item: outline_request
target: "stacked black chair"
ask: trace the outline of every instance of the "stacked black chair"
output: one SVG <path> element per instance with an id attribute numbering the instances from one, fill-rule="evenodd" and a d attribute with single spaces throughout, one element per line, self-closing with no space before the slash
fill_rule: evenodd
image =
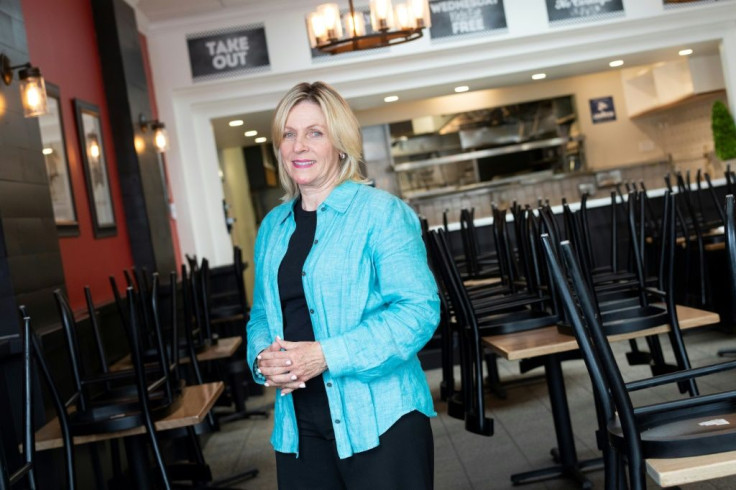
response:
<path id="1" fill-rule="evenodd" d="M 450 251 L 444 230 L 430 232 L 430 250 L 433 265 L 439 276 L 439 284 L 448 301 L 448 308 L 454 315 L 456 320 L 453 324 L 457 330 L 460 347 L 461 381 L 462 393 L 453 395 L 448 403 L 448 413 L 452 416 L 465 419 L 467 430 L 488 435 L 492 430 L 491 422 L 485 418 L 483 394 L 484 390 L 482 365 L 483 351 L 481 336 L 507 333 L 554 325 L 558 319 L 551 294 L 542 287 L 542 280 L 535 256 L 535 247 L 519 247 L 530 254 L 526 259 L 530 265 L 528 269 L 535 272 L 524 280 L 524 289 L 507 294 L 478 299 L 471 298 L 463 283 L 460 273 Z M 486 356 L 490 387 L 500 396 L 505 396 L 504 392 L 499 392 L 500 381 L 494 358 Z"/>
<path id="2" fill-rule="evenodd" d="M 462 209 L 460 215 L 460 234 L 463 246 L 466 272 L 468 279 L 481 279 L 498 276 L 499 272 L 499 266 L 496 251 L 487 251 L 481 252 L 481 248 L 477 230 L 475 226 L 475 211 L 473 207 L 470 209 Z"/>
<path id="3" fill-rule="evenodd" d="M 39 469 L 35 456 L 35 427 L 33 419 L 34 406 L 38 402 L 34 399 L 32 382 L 36 375 L 43 380 L 57 416 L 66 413 L 65 408 L 48 367 L 39 341 L 31 326 L 31 319 L 25 307 L 20 305 L 19 309 L 23 324 L 20 339 L 22 343 L 22 405 L 22 452 L 19 465 L 11 470 L 8 465 L 8 454 L 3 452 L 3 445 L 0 443 L 0 489 L 7 490 L 14 487 L 18 487 L 36 489 L 38 479 L 37 473 Z M 73 490 L 77 489 L 71 429 L 69 425 L 61 422 L 61 431 L 63 446 L 65 476 L 62 488 Z M 16 447 L 13 452 L 11 460 L 19 460 Z"/>
<path id="4" fill-rule="evenodd" d="M 652 279 L 647 276 L 644 248 L 645 244 L 645 206 L 642 193 L 632 191 L 628 197 L 627 206 L 630 258 L 633 269 L 633 278 L 628 274 L 609 275 L 605 281 L 596 281 L 595 277 L 584 264 L 582 270 L 590 289 L 596 310 L 607 333 L 612 335 L 650 328 L 659 325 L 676 325 L 678 321 L 673 291 L 669 288 L 674 266 L 674 245 L 662 242 L 663 247 L 660 251 L 661 260 L 655 286 L 651 285 Z M 626 354 L 630 364 L 649 364 L 656 375 L 679 368 L 689 368 L 689 362 L 684 348 L 674 332 L 670 334 L 676 361 L 676 366 L 666 363 L 658 336 L 650 336 L 646 339 L 650 352 L 639 351 L 635 342 L 630 340 L 632 351 Z M 586 246 L 574 232 L 569 238 L 574 245 L 573 250 Z M 578 262 L 585 264 L 584 253 L 576 250 Z M 665 215 L 673 219 L 672 207 L 665 206 Z M 570 324 L 559 326 L 566 333 L 572 333 Z M 559 242 L 559 237 L 553 233 L 549 233 L 554 244 Z M 697 392 L 694 384 L 686 388 L 693 393 Z"/>
<path id="5" fill-rule="evenodd" d="M 734 210 L 734 195 L 730 194 L 726 196 L 724 216 L 724 231 L 727 256 L 727 279 L 728 297 L 732 299 L 729 303 L 731 310 L 727 312 L 732 318 L 736 317 L 736 304 L 732 301 L 736 296 L 736 214 Z M 732 356 L 736 355 L 736 349 L 722 349 L 718 351 L 718 356 Z"/>
<path id="6" fill-rule="evenodd" d="M 242 276 L 243 270 L 242 256 L 238 247 L 235 247 L 234 257 L 238 263 L 234 264 L 232 274 L 235 278 L 238 300 L 234 307 L 220 305 L 217 317 L 238 326 L 236 331 L 230 331 L 226 333 L 242 337 L 243 341 L 237 353 L 229 358 L 211 362 L 211 367 L 217 377 L 226 381 L 226 390 L 233 409 L 230 413 L 220 414 L 217 418 L 219 423 L 226 423 L 232 421 L 249 418 L 253 416 L 267 417 L 267 412 L 260 410 L 253 411 L 246 409 L 247 390 L 250 382 L 250 372 L 245 360 L 245 327 L 248 316 L 248 308 Z M 209 263 L 207 259 L 203 257 L 200 267 L 191 273 L 192 291 L 192 302 L 196 313 L 195 318 L 201 325 L 201 331 L 210 332 L 216 338 L 220 337 L 220 332 L 213 332 L 217 327 L 224 327 L 226 323 L 214 324 L 213 311 L 218 311 L 212 307 L 211 281 Z"/>
<path id="7" fill-rule="evenodd" d="M 71 400 L 76 405 L 76 409 L 69 417 L 74 434 L 87 434 L 123 430 L 142 425 L 143 415 L 137 396 L 131 396 L 131 371 L 126 371 L 97 373 L 87 365 L 90 359 L 81 352 L 78 337 L 76 320 L 62 291 L 57 290 L 54 294 L 63 326 L 74 388 Z M 177 399 L 171 386 L 171 372 L 165 358 L 165 350 L 161 350 L 155 370 L 157 377 L 150 385 L 151 397 L 151 410 L 163 416 L 176 408 Z M 139 322 L 140 308 L 134 302 L 132 307 L 127 309 L 127 333 L 131 336 L 130 325 Z M 161 332 L 153 332 L 159 343 L 163 346 Z M 108 386 L 123 383 L 108 390 Z M 130 317 L 131 311 L 135 312 L 135 318 Z"/>
<path id="8" fill-rule="evenodd" d="M 0 490 L 8 490 L 13 487 L 21 487 L 35 489 L 37 485 L 35 451 L 35 431 L 33 417 L 34 400 L 32 382 L 33 350 L 31 339 L 30 319 L 24 314 L 24 324 L 22 332 L 22 348 L 20 352 L 22 356 L 21 384 L 22 392 L 20 412 L 22 416 L 22 451 L 19 455 L 14 434 L 0 432 Z M 2 404 L 4 417 L 12 417 L 13 407 L 6 404 L 12 396 L 5 399 Z M 7 442 L 11 447 L 11 451 L 7 455 L 5 448 Z M 7 355 L 12 358 L 12 353 Z M 4 363 L 6 359 L 0 359 Z"/>
<path id="9" fill-rule="evenodd" d="M 632 490 L 646 489 L 645 460 L 649 458 L 676 458 L 736 450 L 736 391 L 696 396 L 643 406 L 636 406 L 630 397 L 631 392 L 673 383 L 690 382 L 697 377 L 736 368 L 736 362 L 680 371 L 626 383 L 621 374 L 594 306 L 590 291 L 570 242 L 564 242 L 556 249 L 547 235 L 544 239 L 545 250 L 553 278 L 583 354 L 593 386 L 600 417 L 604 422 L 600 429 L 606 434 L 604 449 L 604 458 L 606 465 L 606 489 L 626 488 L 624 464 L 628 465 L 628 482 Z M 708 425 L 707 421 L 720 418 L 732 421 L 724 425 Z M 666 231 L 674 242 L 673 226 Z M 560 260 L 564 261 L 566 274 L 560 264 Z M 557 255 L 557 249 L 561 252 L 562 260 Z"/>

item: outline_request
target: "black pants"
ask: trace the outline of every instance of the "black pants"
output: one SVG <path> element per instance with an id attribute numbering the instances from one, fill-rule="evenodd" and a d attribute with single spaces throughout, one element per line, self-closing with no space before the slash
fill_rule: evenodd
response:
<path id="1" fill-rule="evenodd" d="M 278 486 L 280 490 L 427 490 L 433 489 L 434 455 L 433 439 L 429 418 L 420 412 L 414 411 L 403 416 L 381 436 L 379 446 L 368 451 L 357 453 L 345 460 L 338 457 L 328 408 L 314 403 L 299 403 L 295 398 L 299 428 L 300 448 L 299 458 L 294 454 L 276 452 Z"/>

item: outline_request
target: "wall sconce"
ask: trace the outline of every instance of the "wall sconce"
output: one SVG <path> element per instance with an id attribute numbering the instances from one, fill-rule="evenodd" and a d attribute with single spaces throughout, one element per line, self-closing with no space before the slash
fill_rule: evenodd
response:
<path id="1" fill-rule="evenodd" d="M 165 128 L 165 124 L 157 120 L 148 121 L 144 115 L 140 115 L 139 119 L 142 132 L 146 132 L 150 128 L 153 132 L 153 142 L 157 152 L 161 153 L 169 149 L 169 140 L 167 132 Z"/>
<path id="2" fill-rule="evenodd" d="M 10 60 L 4 53 L 0 53 L 0 72 L 3 82 L 8 86 L 12 83 L 13 75 L 13 70 L 19 69 L 20 91 L 25 117 L 33 117 L 43 115 L 47 113 L 47 98 L 44 80 L 39 69 L 28 63 L 11 67 Z"/>

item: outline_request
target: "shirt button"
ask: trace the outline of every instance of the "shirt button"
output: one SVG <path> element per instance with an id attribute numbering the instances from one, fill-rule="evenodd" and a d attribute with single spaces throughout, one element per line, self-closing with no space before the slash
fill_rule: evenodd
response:
<path id="1" fill-rule="evenodd" d="M 327 382 L 326 385 L 328 387 L 332 387 L 332 383 L 331 382 Z"/>
<path id="2" fill-rule="evenodd" d="M 312 309 L 309 310 L 310 314 L 314 314 L 314 310 Z"/>
<path id="3" fill-rule="evenodd" d="M 314 240 L 314 244 L 318 244 L 318 241 L 320 240 L 316 239 Z"/>
<path id="4" fill-rule="evenodd" d="M 306 272 L 304 271 L 302 271 L 302 276 L 306 276 Z"/>
<path id="5" fill-rule="evenodd" d="M 341 423 L 340 419 L 336 419 L 335 422 L 336 424 L 340 424 Z"/>
<path id="6" fill-rule="evenodd" d="M 326 209 L 326 206 L 322 206 L 321 210 L 324 211 L 326 211 L 327 207 Z"/>

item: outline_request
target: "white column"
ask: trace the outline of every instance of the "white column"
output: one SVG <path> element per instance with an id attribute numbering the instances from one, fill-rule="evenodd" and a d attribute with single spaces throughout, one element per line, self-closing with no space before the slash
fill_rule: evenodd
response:
<path id="1" fill-rule="evenodd" d="M 730 110 L 731 114 L 736 118 L 736 29 L 725 33 L 720 46 L 720 55 L 723 71 L 725 86 L 727 93 Z"/>

